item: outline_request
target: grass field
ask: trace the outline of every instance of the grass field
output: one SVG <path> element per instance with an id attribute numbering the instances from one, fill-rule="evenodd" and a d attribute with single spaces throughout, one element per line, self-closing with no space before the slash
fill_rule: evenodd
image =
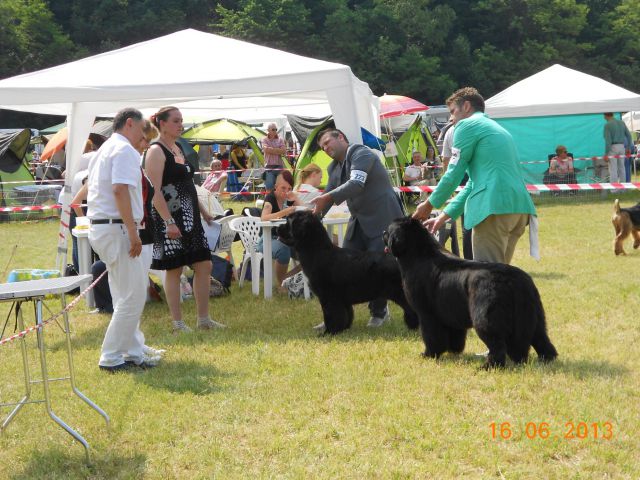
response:
<path id="1" fill-rule="evenodd" d="M 513 263 L 533 275 L 545 305 L 550 336 L 561 356 L 553 365 L 540 365 L 533 356 L 527 365 L 488 372 L 480 370 L 484 346 L 472 332 L 464 354 L 435 361 L 420 358 L 423 345 L 417 333 L 405 330 L 398 307 L 392 307 L 393 321 L 377 330 L 367 329 L 367 308 L 358 306 L 353 329 L 335 338 L 318 337 L 311 328 L 322 319 L 317 301 L 289 300 L 279 295 L 269 301 L 251 296 L 249 284 L 241 289 L 234 285 L 230 296 L 210 301 L 214 318 L 227 324 L 227 330 L 172 336 L 166 306 L 150 303 L 144 311 L 143 328 L 149 344 L 169 350 L 164 363 L 150 371 L 109 375 L 97 370 L 100 346 L 109 316 L 88 314 L 83 302 L 72 313 L 74 355 L 78 386 L 113 418 L 110 429 L 60 382 L 52 385 L 55 411 L 83 434 L 92 447 L 92 465 L 85 465 L 83 449 L 48 419 L 42 405 L 27 405 L 0 438 L 0 477 L 15 479 L 50 478 L 150 479 L 171 478 L 377 478 L 640 479 L 640 376 L 639 280 L 640 251 L 633 251 L 627 241 L 628 257 L 614 257 L 610 219 L 613 197 L 586 202 L 542 202 L 539 208 L 542 261 L 529 258 L 527 238 L 521 240 Z M 0 224 L 0 268 L 4 269 L 14 244 L 18 246 L 9 268 L 41 268 L 54 266 L 57 223 L 51 222 Z M 0 402 L 16 401 L 22 390 L 20 351 L 15 342 L 0 347 Z M 50 366 L 56 376 L 64 374 L 65 354 L 62 334 L 55 324 L 46 327 Z M 33 374 L 37 373 L 35 334 L 28 335 Z M 186 322 L 195 324 L 193 300 L 184 304 Z M 630 193 L 619 196 L 627 206 L 638 201 L 640 194 Z M 8 304 L 0 304 L 1 319 L 7 318 Z M 13 321 L 9 319 L 6 335 L 13 332 Z M 54 313 L 60 306 L 51 300 L 49 306 Z"/>

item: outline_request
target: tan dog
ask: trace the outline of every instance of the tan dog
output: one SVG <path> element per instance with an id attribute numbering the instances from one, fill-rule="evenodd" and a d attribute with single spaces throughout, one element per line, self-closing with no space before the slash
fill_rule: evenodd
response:
<path id="1" fill-rule="evenodd" d="M 612 216 L 612 221 L 616 235 L 614 242 L 614 251 L 616 255 L 626 255 L 623 247 L 623 243 L 631 233 L 634 239 L 633 248 L 637 250 L 640 246 L 640 203 L 630 208 L 621 208 L 617 198 L 614 203 L 614 212 Z"/>

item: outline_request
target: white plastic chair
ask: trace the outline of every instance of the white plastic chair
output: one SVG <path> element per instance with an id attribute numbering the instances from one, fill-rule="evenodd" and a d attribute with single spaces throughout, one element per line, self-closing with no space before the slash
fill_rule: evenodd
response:
<path id="1" fill-rule="evenodd" d="M 215 221 L 221 225 L 221 229 L 217 246 L 212 252 L 215 254 L 227 254 L 234 269 L 236 267 L 232 252 L 232 247 L 236 232 L 230 226 L 231 221 L 241 216 L 237 215 L 232 215 L 219 219 Z"/>
<path id="2" fill-rule="evenodd" d="M 254 217 L 241 216 L 233 219 L 230 223 L 230 227 L 233 231 L 238 232 L 245 250 L 241 266 L 240 278 L 238 284 L 241 288 L 244 282 L 248 263 L 251 261 L 251 269 L 252 293 L 259 296 L 260 283 L 260 271 L 263 254 L 255 250 L 260 237 L 261 227 L 259 226 L 260 218 Z"/>

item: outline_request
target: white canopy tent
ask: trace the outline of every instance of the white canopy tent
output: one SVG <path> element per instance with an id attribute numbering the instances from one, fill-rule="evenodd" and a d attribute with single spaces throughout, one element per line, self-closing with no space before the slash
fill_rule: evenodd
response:
<path id="1" fill-rule="evenodd" d="M 640 110 L 640 95 L 601 79 L 560 65 L 556 64 L 548 68 L 518 82 L 487 100 L 485 107 L 485 112 L 493 118 L 526 117 L 614 112 L 624 112 L 632 110 Z"/>
<path id="2" fill-rule="evenodd" d="M 348 66 L 314 59 L 191 29 L 179 32 L 66 64 L 0 81 L 0 108 L 67 116 L 69 131 L 67 151 L 68 178 L 72 178 L 75 171 L 73 159 L 79 157 L 95 116 L 111 114 L 124 107 L 153 108 L 171 104 L 185 108 L 192 114 L 191 107 L 213 117 L 232 117 L 234 110 L 245 110 L 244 118 L 261 107 L 280 114 L 303 111 L 307 108 L 319 110 L 329 108 L 339 128 L 357 142 L 361 139 L 360 126 L 379 134 L 378 103 L 367 84 L 356 78 Z"/>
<path id="3" fill-rule="evenodd" d="M 233 117 L 256 118 L 258 109 L 271 110 L 263 115 L 309 112 L 329 109 L 334 116 L 336 125 L 355 141 L 361 141 L 361 126 L 379 135 L 379 102 L 366 84 L 355 77 L 348 66 L 314 59 L 191 29 L 187 29 L 148 41 L 47 69 L 6 79 L 0 81 L 0 108 L 22 111 L 66 116 L 69 135 L 66 147 L 67 161 L 67 184 L 63 201 L 66 206 L 70 200 L 69 185 L 78 169 L 77 163 L 96 115 L 109 115 L 125 107 L 142 109 L 173 105 L 184 108 L 190 116 L 199 111 L 210 118 Z M 66 259 L 65 234 L 59 246 L 58 265 L 61 269 Z M 63 220 L 68 220 L 67 208 L 63 208 Z"/>
<path id="4" fill-rule="evenodd" d="M 640 131 L 640 111 L 631 111 L 626 113 L 621 117 L 627 127 L 631 131 Z"/>

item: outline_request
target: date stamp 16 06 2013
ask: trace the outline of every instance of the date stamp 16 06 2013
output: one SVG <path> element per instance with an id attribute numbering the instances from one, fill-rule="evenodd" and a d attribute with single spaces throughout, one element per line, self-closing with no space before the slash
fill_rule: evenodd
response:
<path id="1" fill-rule="evenodd" d="M 614 436 L 614 427 L 613 423 L 609 421 L 602 422 L 566 421 L 563 426 L 554 425 L 550 422 L 528 422 L 522 425 L 513 425 L 509 422 L 490 422 L 489 429 L 490 438 L 496 440 L 508 440 L 513 438 L 519 428 L 524 430 L 524 437 L 531 440 L 542 439 L 540 440 L 553 439 L 578 440 L 611 440 Z"/>

